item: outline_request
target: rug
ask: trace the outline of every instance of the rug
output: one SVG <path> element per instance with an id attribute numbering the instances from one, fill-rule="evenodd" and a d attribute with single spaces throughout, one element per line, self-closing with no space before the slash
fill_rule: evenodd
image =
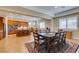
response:
<path id="1" fill-rule="evenodd" d="M 66 42 L 66 45 L 61 49 L 63 50 L 56 52 L 59 53 L 76 53 L 77 50 L 79 46 L 78 44 L 71 42 Z M 36 53 L 38 52 L 34 50 L 34 42 L 29 42 L 31 43 L 25 43 L 26 48 L 28 49 L 29 53 Z M 46 53 L 48 52 L 43 52 Z M 52 53 L 52 52 L 51 51 L 51 53 Z"/>

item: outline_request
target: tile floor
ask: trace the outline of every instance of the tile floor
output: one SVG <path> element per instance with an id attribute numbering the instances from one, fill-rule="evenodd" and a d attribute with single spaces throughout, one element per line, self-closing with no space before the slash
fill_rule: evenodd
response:
<path id="1" fill-rule="evenodd" d="M 16 37 L 16 35 L 14 34 L 12 35 L 8 35 L 8 38 L 6 40 L 5 38 L 1 40 L 0 41 L 0 52 L 4 53 L 2 52 L 15 53 L 27 53 L 28 51 L 26 47 L 25 48 L 25 43 L 30 42 L 34 41 L 33 40 L 33 38 L 32 34 L 29 36 L 20 37 Z M 67 40 L 73 42 L 74 42 L 79 44 L 79 40 Z M 76 52 L 79 52 L 79 48 L 78 51 Z"/>
<path id="2" fill-rule="evenodd" d="M 8 39 L 4 39 L 0 40 L 0 52 L 14 52 L 12 53 L 19 52 L 28 52 L 27 48 L 25 47 L 25 43 L 33 41 L 33 36 L 32 35 L 28 36 L 20 37 L 16 37 L 15 33 L 14 35 L 10 35 L 9 34 Z"/>

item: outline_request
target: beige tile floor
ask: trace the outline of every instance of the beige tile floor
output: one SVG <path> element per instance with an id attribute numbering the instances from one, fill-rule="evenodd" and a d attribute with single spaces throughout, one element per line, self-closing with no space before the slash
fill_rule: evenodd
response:
<path id="1" fill-rule="evenodd" d="M 29 36 L 20 37 L 16 37 L 15 33 L 14 35 L 8 35 L 8 38 L 6 40 L 5 38 L 1 40 L 0 41 L 0 52 L 4 52 L 13 53 L 21 53 L 22 52 L 23 53 L 28 52 L 27 48 L 25 47 L 25 43 L 30 42 L 34 41 L 33 40 L 33 38 L 32 34 Z M 70 39 L 72 40 L 67 40 L 73 42 L 74 42 L 79 44 L 79 40 Z M 79 52 L 78 50 L 77 52 Z"/>
<path id="2" fill-rule="evenodd" d="M 32 35 L 28 36 L 20 37 L 16 37 L 15 33 L 14 35 L 10 35 L 9 34 L 8 39 L 4 39 L 0 40 L 0 52 L 9 52 L 13 53 L 12 52 L 14 53 L 17 52 L 15 53 L 20 52 L 28 52 L 27 48 L 25 47 L 25 43 L 33 41 L 33 36 Z M 7 43 L 5 43 L 6 41 L 4 40 L 7 40 Z"/>

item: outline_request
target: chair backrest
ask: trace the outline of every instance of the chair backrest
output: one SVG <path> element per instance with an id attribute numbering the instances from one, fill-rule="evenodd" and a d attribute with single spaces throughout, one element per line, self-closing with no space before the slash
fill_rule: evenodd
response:
<path id="1" fill-rule="evenodd" d="M 58 32 L 63 32 L 63 29 L 59 29 Z"/>
<path id="2" fill-rule="evenodd" d="M 65 44 L 66 42 L 66 33 L 68 32 L 64 31 L 64 37 L 63 38 Z"/>
<path id="3" fill-rule="evenodd" d="M 62 38 L 66 38 L 66 31 L 64 31 L 59 33 L 61 34 L 60 35 L 64 37 Z"/>
<path id="4" fill-rule="evenodd" d="M 34 50 L 37 50 L 39 53 L 39 37 L 38 33 L 33 32 L 34 40 Z"/>
<path id="5" fill-rule="evenodd" d="M 60 34 L 60 41 L 63 43 L 66 39 L 66 31 L 59 32 Z"/>
<path id="6" fill-rule="evenodd" d="M 44 39 L 43 36 L 42 36 L 37 33 L 33 33 L 34 39 L 34 49 L 39 52 L 41 51 L 42 47 L 43 44 L 40 44 L 40 40 L 43 40 Z"/>
<path id="7" fill-rule="evenodd" d="M 64 37 L 66 40 L 66 33 L 68 32 L 64 31 Z"/>
<path id="8" fill-rule="evenodd" d="M 34 43 L 39 44 L 39 37 L 38 33 L 33 33 L 34 39 Z"/>
<path id="9" fill-rule="evenodd" d="M 54 40 L 55 41 L 57 41 L 58 42 L 60 38 L 60 34 L 59 33 L 55 33 Z"/>
<path id="10" fill-rule="evenodd" d="M 63 39 L 64 35 L 64 32 L 59 32 L 60 34 L 60 39 Z"/>

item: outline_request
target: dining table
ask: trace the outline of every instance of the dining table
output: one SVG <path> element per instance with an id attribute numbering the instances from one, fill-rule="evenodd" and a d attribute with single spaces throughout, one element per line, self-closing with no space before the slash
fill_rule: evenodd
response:
<path id="1" fill-rule="evenodd" d="M 44 37 L 45 39 L 47 52 L 49 53 L 50 49 L 49 48 L 49 43 L 51 39 L 56 35 L 54 34 L 58 32 L 40 32 L 42 33 L 37 33 L 40 35 Z"/>

